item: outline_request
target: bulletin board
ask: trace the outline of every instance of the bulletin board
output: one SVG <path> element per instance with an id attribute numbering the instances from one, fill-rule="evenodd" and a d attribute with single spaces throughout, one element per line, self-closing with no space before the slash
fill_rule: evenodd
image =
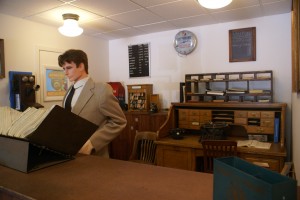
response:
<path id="1" fill-rule="evenodd" d="M 150 54 L 150 44 L 148 43 L 144 43 L 146 44 L 140 44 L 130 45 L 128 46 L 129 66 L 129 76 L 130 78 L 139 77 L 149 77 L 150 75 L 150 64 L 149 60 Z"/>

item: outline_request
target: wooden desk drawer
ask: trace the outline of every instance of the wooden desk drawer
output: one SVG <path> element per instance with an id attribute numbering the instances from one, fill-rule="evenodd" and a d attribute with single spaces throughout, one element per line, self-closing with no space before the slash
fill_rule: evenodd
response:
<path id="1" fill-rule="evenodd" d="M 188 116 L 186 115 L 179 115 L 178 118 L 179 121 L 187 121 L 188 120 Z"/>
<path id="2" fill-rule="evenodd" d="M 202 125 L 202 123 L 198 122 L 189 122 L 189 126 L 188 124 L 189 129 L 197 130 L 201 130 L 200 129 Z"/>
<path id="3" fill-rule="evenodd" d="M 178 121 L 178 128 L 188 129 L 189 128 L 188 121 L 186 120 L 184 121 Z"/>
<path id="4" fill-rule="evenodd" d="M 274 118 L 275 117 L 275 113 L 271 111 L 262 111 L 261 114 L 261 118 Z"/>
<path id="5" fill-rule="evenodd" d="M 189 111 L 188 109 L 188 115 L 193 116 L 199 116 L 199 110 L 194 110 L 190 109 Z"/>
<path id="6" fill-rule="evenodd" d="M 188 109 L 179 109 L 178 112 L 179 112 L 179 116 L 187 116 L 188 114 Z"/>
<path id="7" fill-rule="evenodd" d="M 201 117 L 198 116 L 188 116 L 188 121 L 191 122 L 199 122 L 199 118 Z"/>
<path id="8" fill-rule="evenodd" d="M 202 116 L 207 117 L 211 117 L 212 116 L 212 112 L 209 110 L 199 110 L 199 115 Z"/>
<path id="9" fill-rule="evenodd" d="M 274 127 L 274 118 L 262 118 L 261 121 L 261 126 L 266 127 Z"/>
<path id="10" fill-rule="evenodd" d="M 248 118 L 260 118 L 260 114 L 261 115 L 260 111 L 248 111 Z"/>
<path id="11" fill-rule="evenodd" d="M 246 125 L 247 123 L 247 118 L 234 118 L 234 124 Z"/>
<path id="12" fill-rule="evenodd" d="M 212 120 L 211 116 L 200 116 L 199 119 L 201 121 L 207 121 L 208 122 Z"/>
<path id="13" fill-rule="evenodd" d="M 235 111 L 234 114 L 235 117 L 242 118 L 246 118 L 248 116 L 248 112 L 246 111 Z"/>
<path id="14" fill-rule="evenodd" d="M 253 126 L 247 126 L 247 132 L 250 133 L 265 134 L 274 134 L 274 127 L 269 127 Z"/>
<path id="15" fill-rule="evenodd" d="M 245 156 L 242 158 L 252 163 L 265 168 L 275 171 L 280 172 L 280 161 L 275 159 L 269 158 L 263 158 L 247 156 Z"/>

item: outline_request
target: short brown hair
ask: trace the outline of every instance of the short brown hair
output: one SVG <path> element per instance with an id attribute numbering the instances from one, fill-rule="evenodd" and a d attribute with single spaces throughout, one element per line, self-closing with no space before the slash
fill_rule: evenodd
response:
<path id="1" fill-rule="evenodd" d="M 75 66 L 78 67 L 80 63 L 83 63 L 85 68 L 85 70 L 88 75 L 88 59 L 87 55 L 84 51 L 76 49 L 70 49 L 63 53 L 64 54 L 59 55 L 58 59 L 58 63 L 61 68 L 62 66 L 65 62 L 69 63 L 73 62 L 77 65 Z"/>

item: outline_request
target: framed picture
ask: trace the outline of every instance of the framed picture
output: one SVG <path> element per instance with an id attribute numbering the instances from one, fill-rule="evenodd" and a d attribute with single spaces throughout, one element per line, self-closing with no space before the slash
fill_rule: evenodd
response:
<path id="1" fill-rule="evenodd" d="M 61 101 L 66 93 L 69 84 L 67 78 L 64 73 L 63 69 L 59 67 L 54 67 L 46 66 L 44 69 L 44 73 L 43 78 L 44 76 L 43 85 L 43 93 L 44 101 Z"/>
<path id="2" fill-rule="evenodd" d="M 0 78 L 5 78 L 5 62 L 4 58 L 5 60 L 4 53 L 4 40 L 2 39 L 0 39 Z"/>
<path id="3" fill-rule="evenodd" d="M 244 28 L 240 29 L 229 30 L 229 62 L 238 62 L 251 61 L 255 61 L 256 59 L 256 27 L 252 27 L 248 28 Z"/>

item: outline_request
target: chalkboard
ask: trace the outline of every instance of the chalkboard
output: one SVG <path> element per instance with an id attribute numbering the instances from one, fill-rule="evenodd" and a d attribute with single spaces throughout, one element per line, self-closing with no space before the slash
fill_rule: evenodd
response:
<path id="1" fill-rule="evenodd" d="M 229 61 L 232 62 L 254 61 L 256 60 L 256 30 L 255 26 L 250 28 L 246 28 L 240 29 L 229 30 Z"/>
<path id="2" fill-rule="evenodd" d="M 145 44 L 130 45 L 128 46 L 129 64 L 129 77 L 145 77 L 150 76 L 149 69 L 149 44 L 147 43 Z"/>

